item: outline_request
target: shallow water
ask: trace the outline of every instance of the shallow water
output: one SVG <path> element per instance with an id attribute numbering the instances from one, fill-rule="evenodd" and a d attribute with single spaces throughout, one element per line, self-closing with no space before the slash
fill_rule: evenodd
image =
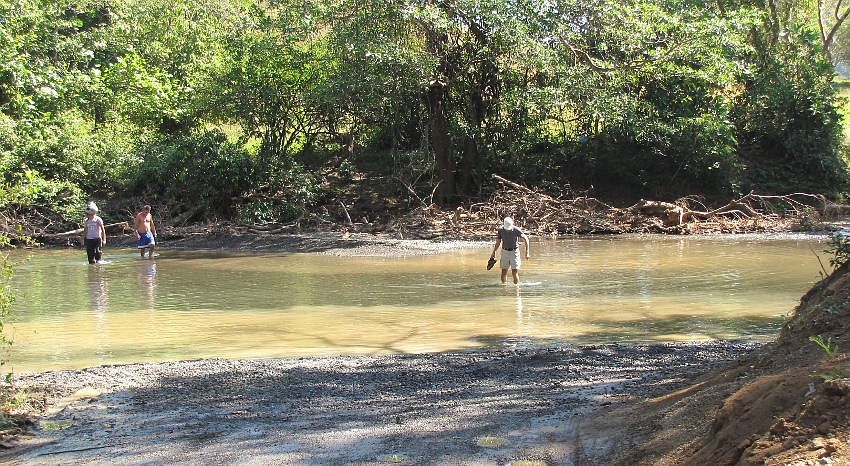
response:
<path id="1" fill-rule="evenodd" d="M 140 259 L 136 250 L 106 248 L 103 265 L 89 266 L 82 250 L 14 251 L 16 301 L 7 331 L 13 341 L 7 367 L 16 372 L 79 368 L 107 364 L 218 357 L 229 358 L 435 352 L 481 347 L 510 348 L 564 343 L 663 342 L 742 338 L 762 342 L 773 338 L 802 295 L 820 278 L 821 260 L 827 268 L 825 237 L 805 236 L 775 238 L 754 236 L 714 237 L 614 236 L 532 241 L 531 260 L 523 265 L 521 286 L 499 284 L 499 271 L 484 269 L 491 245 L 429 255 L 385 258 L 276 253 L 246 254 L 161 249 L 154 260 Z"/>

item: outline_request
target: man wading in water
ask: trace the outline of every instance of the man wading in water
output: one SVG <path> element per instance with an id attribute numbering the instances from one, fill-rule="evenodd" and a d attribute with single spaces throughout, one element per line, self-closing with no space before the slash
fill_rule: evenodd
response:
<path id="1" fill-rule="evenodd" d="M 151 213 L 150 215 L 151 206 L 145 205 L 139 213 L 135 216 L 134 223 L 134 228 L 136 232 L 137 243 L 142 259 L 145 254 L 145 249 L 149 250 L 148 258 L 153 258 L 155 247 L 155 238 L 157 235 L 155 226 Z"/>
<path id="2" fill-rule="evenodd" d="M 514 284 L 519 284 L 519 276 L 518 272 L 521 267 L 520 253 L 517 240 L 522 239 L 524 245 L 525 255 L 525 259 L 529 260 L 529 242 L 527 236 L 517 227 L 513 226 L 513 220 L 509 217 L 505 217 L 503 226 L 498 229 L 497 238 L 491 258 L 494 259 L 497 249 L 498 251 L 501 244 L 500 266 L 502 270 L 501 277 L 501 282 L 506 284 L 507 274 L 507 270 L 510 266 Z"/>

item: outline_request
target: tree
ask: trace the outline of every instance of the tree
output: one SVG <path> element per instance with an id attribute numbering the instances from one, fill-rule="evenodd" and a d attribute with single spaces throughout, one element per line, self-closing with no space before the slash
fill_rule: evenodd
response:
<path id="1" fill-rule="evenodd" d="M 850 15 L 850 5 L 844 5 L 841 0 L 818 0 L 817 4 L 818 20 L 818 24 L 820 35 L 820 40 L 824 51 L 833 63 L 836 55 L 835 50 L 843 38 L 839 35 L 844 29 L 845 22 Z"/>

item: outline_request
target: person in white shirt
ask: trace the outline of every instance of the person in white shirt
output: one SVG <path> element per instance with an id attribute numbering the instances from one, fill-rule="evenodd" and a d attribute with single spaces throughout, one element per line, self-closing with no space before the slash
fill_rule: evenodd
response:
<path id="1" fill-rule="evenodd" d="M 88 261 L 89 265 L 102 262 L 102 249 L 106 244 L 106 234 L 103 219 L 97 215 L 99 209 L 94 202 L 90 202 L 85 209 L 86 217 L 83 221 L 83 230 L 81 236 L 81 244 L 86 247 Z"/>

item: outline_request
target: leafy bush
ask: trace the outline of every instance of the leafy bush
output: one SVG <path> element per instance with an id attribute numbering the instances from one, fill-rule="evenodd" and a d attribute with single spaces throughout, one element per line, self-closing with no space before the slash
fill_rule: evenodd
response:
<path id="1" fill-rule="evenodd" d="M 241 146 L 228 140 L 222 132 L 213 130 L 186 136 L 172 136 L 142 147 L 137 157 L 142 161 L 132 178 L 130 189 L 137 193 L 143 193 L 148 199 L 168 202 L 196 204 L 205 208 L 212 214 L 232 214 L 234 203 L 255 181 L 255 166 L 249 153 Z"/>
<path id="2" fill-rule="evenodd" d="M 66 181 L 58 181 L 45 179 L 35 170 L 25 170 L 8 177 L 4 183 L 0 185 L 0 210 L 9 210 L 21 217 L 25 217 L 31 214 L 41 217 L 43 222 L 47 224 L 42 226 L 50 230 L 63 229 L 65 225 L 78 219 L 81 215 L 85 199 L 80 189 L 73 183 Z M 57 223 L 54 229 L 49 226 L 53 223 Z M 36 220 L 35 224 L 41 223 Z"/>
<path id="3" fill-rule="evenodd" d="M 318 181 L 301 167 L 293 163 L 289 168 L 271 168 L 263 175 L 266 180 L 261 190 L 251 192 L 246 198 L 247 202 L 241 207 L 238 216 L 240 221 L 247 223 L 273 223 L 291 221 L 305 214 L 318 199 L 321 193 L 321 188 Z"/>
<path id="4" fill-rule="evenodd" d="M 749 184 L 746 188 L 772 192 L 787 191 L 819 192 L 838 195 L 848 189 L 847 165 L 842 146 L 842 131 L 838 107 L 839 101 L 832 83 L 834 68 L 821 51 L 816 33 L 806 29 L 788 30 L 786 40 L 775 41 L 769 52 L 753 57 L 753 71 L 741 77 L 743 93 L 738 96 L 731 116 L 738 129 L 739 155 L 746 164 Z"/>
<path id="5" fill-rule="evenodd" d="M 4 175 L 0 179 L 0 210 L 11 210 L 17 217 L 25 217 L 31 214 L 42 217 L 36 224 L 53 224 L 56 229 L 66 228 L 68 222 L 77 220 L 86 199 L 84 193 L 92 197 L 105 197 L 112 193 L 114 185 L 123 183 L 124 173 L 133 162 L 130 137 L 106 130 L 94 132 L 83 120 L 69 113 L 64 116 L 35 122 L 26 120 L 16 121 L 4 117 L 0 122 L 0 171 Z"/>
<path id="6" fill-rule="evenodd" d="M 14 296 L 10 283 L 13 273 L 12 267 L 8 260 L 8 255 L 0 252 L 0 366 L 5 365 L 9 360 L 9 348 L 14 343 L 5 330 L 4 323 L 11 313 Z M 25 405 L 27 398 L 25 391 L 16 389 L 12 382 L 12 372 L 6 372 L 0 381 L 0 423 L 8 426 L 23 423 L 13 417 L 13 411 L 18 410 Z M 10 247 L 10 238 L 0 233 L 0 250 Z"/>
<path id="7" fill-rule="evenodd" d="M 833 255 L 830 260 L 830 264 L 833 268 L 837 268 L 850 260 L 850 237 L 849 235 L 839 232 L 830 234 L 830 239 L 828 243 L 828 247 L 825 252 Z"/>
<path id="8" fill-rule="evenodd" d="M 9 282 L 12 276 L 12 268 L 8 261 L 8 257 L 4 254 L 0 254 L 0 346 L 6 347 L 11 344 L 11 340 L 8 339 L 4 331 L 4 320 L 10 313 L 14 299 Z M 9 247 L 9 239 L 7 236 L 0 234 L 0 248 L 4 248 Z M 0 357 L 0 365 L 3 365 L 7 360 L 5 354 Z"/>

